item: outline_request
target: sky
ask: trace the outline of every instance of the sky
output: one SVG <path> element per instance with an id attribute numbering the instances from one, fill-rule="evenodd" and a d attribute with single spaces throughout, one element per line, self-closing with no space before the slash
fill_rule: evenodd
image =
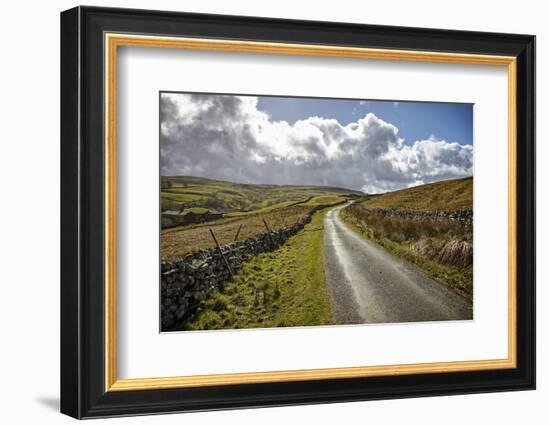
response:
<path id="1" fill-rule="evenodd" d="M 268 113 L 272 120 L 284 120 L 292 124 L 299 120 L 306 119 L 311 116 L 317 116 L 337 119 L 343 126 L 355 121 L 369 112 L 374 113 L 377 117 L 393 124 L 399 129 L 400 137 L 410 144 L 417 140 L 421 140 L 431 137 L 444 137 L 459 143 L 472 145 L 473 128 L 472 111 L 472 105 L 463 103 L 450 103 L 387 101 L 324 99 L 311 99 L 306 98 L 298 99 L 286 97 L 272 97 L 265 96 L 259 97 L 258 109 Z"/>
<path id="2" fill-rule="evenodd" d="M 218 179 L 241 183 L 264 184 L 311 184 L 344 187 L 369 193 L 380 193 L 437 181 L 473 175 L 473 105 L 467 104 L 396 101 L 334 99 L 182 93 L 163 92 L 160 96 L 160 166 L 162 175 L 188 175 Z"/>

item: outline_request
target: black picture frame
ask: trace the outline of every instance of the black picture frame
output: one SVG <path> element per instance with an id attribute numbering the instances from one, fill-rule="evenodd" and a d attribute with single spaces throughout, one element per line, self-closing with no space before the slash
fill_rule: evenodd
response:
<path id="1" fill-rule="evenodd" d="M 78 7 L 61 12 L 61 413 L 80 418 L 321 403 L 535 389 L 535 37 L 530 35 L 488 33 L 261 18 L 91 7 Z M 517 59 L 517 367 L 512 369 L 288 382 L 111 392 L 105 392 L 104 290 L 105 250 L 104 231 L 104 129 L 104 32 L 130 33 L 339 46 L 512 56 Z"/>

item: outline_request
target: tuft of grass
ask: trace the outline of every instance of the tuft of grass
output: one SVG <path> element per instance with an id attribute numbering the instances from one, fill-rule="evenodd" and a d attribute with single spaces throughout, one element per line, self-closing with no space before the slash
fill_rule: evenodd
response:
<path id="1" fill-rule="evenodd" d="M 324 212 L 318 212 L 303 230 L 288 240 L 286 244 L 274 252 L 261 254 L 244 265 L 222 292 L 216 291 L 210 295 L 197 315 L 185 325 L 185 330 L 202 330 L 325 325 L 334 324 L 330 304 L 330 300 L 325 281 L 323 258 L 323 222 Z"/>

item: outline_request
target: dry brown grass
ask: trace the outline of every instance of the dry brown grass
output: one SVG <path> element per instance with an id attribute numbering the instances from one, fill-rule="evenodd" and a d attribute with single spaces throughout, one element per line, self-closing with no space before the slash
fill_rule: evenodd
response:
<path id="1" fill-rule="evenodd" d="M 464 267 L 470 266 L 473 261 L 473 247 L 471 243 L 458 239 L 453 239 L 446 243 L 439 253 L 437 257 L 441 263 L 453 266 Z"/>
<path id="2" fill-rule="evenodd" d="M 396 210 L 403 209 L 408 209 L 424 211 L 445 210 L 453 210 L 473 207 L 473 177 L 459 179 L 444 181 L 401 190 L 374 197 L 364 202 L 363 207 L 371 209 L 379 208 Z"/>
<path id="3" fill-rule="evenodd" d="M 215 244 L 208 229 L 212 229 L 218 241 L 221 245 L 233 242 L 240 226 L 242 225 L 238 240 L 242 240 L 266 232 L 263 220 L 264 218 L 272 230 L 290 226 L 295 223 L 310 210 L 310 207 L 302 206 L 293 206 L 286 208 L 273 210 L 266 213 L 262 213 L 222 219 L 206 223 L 163 230 L 161 234 L 161 259 L 166 260 L 172 260 L 178 257 L 184 257 L 197 249 L 212 248 Z"/>
<path id="4" fill-rule="evenodd" d="M 472 266 L 473 254 L 472 240 L 473 236 L 471 225 L 450 220 L 422 218 L 398 217 L 382 215 L 363 207 L 363 204 L 353 204 L 342 210 L 341 216 L 352 228 L 362 235 L 379 243 L 391 252 L 404 258 L 416 265 L 434 278 L 447 284 L 458 292 L 471 300 L 473 292 L 473 270 Z"/>
<path id="5" fill-rule="evenodd" d="M 364 227 L 364 231 L 370 232 L 375 239 L 379 239 L 386 238 L 398 243 L 410 241 L 417 241 L 423 238 L 443 237 L 448 238 L 465 235 L 465 226 L 457 222 L 446 220 L 435 220 L 427 218 L 413 218 L 385 216 L 380 214 L 372 213 L 357 203 L 345 209 L 344 215 L 348 216 L 348 220 L 353 220 L 356 225 Z"/>

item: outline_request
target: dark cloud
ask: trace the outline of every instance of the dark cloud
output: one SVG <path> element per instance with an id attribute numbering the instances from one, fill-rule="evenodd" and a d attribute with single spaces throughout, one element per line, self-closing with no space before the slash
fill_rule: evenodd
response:
<path id="1" fill-rule="evenodd" d="M 257 108 L 257 98 L 251 97 L 213 95 L 165 94 L 161 95 L 161 174 L 166 175 L 192 175 L 246 183 L 294 184 L 318 184 L 344 187 L 372 192 L 392 190 L 443 179 L 454 178 L 472 174 L 473 162 L 473 148 L 469 145 L 462 145 L 432 138 L 405 145 L 399 135 L 396 127 L 370 113 L 345 127 L 333 119 L 313 117 L 290 124 L 284 121 L 272 122 L 268 115 Z"/>

